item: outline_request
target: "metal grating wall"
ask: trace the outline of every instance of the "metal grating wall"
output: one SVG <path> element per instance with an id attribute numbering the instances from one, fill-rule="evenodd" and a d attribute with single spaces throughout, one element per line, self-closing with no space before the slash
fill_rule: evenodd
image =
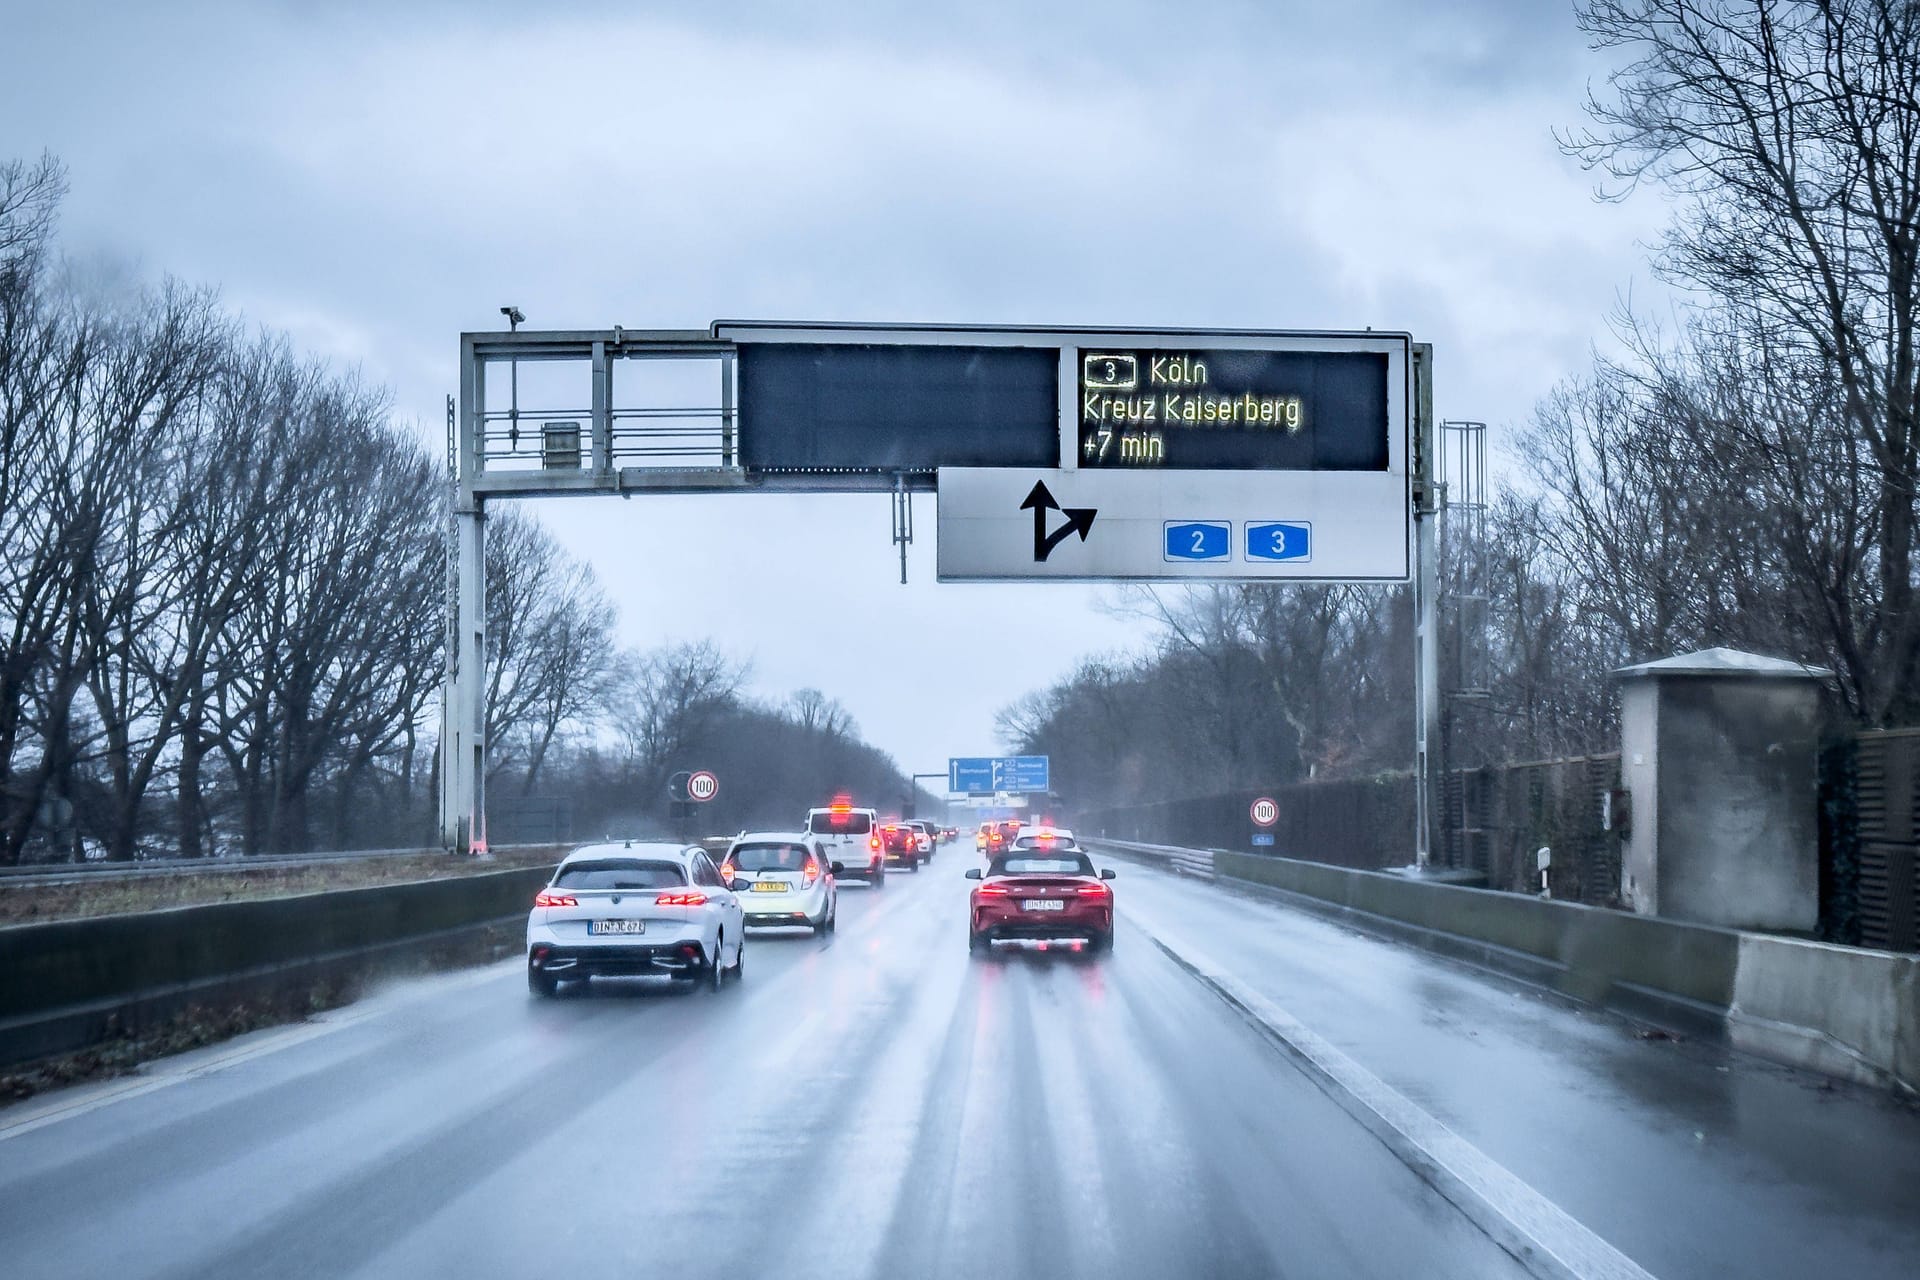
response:
<path id="1" fill-rule="evenodd" d="M 1550 881 L 1554 897 L 1596 905 L 1617 905 L 1620 879 L 1620 833 L 1604 830 L 1601 816 L 1607 791 L 1619 785 L 1619 756 L 1611 754 L 1557 761 L 1497 766 L 1451 773 L 1442 781 L 1443 837 L 1435 859 L 1437 866 L 1483 872 L 1490 887 L 1529 894 L 1539 889 L 1534 853 L 1543 844 L 1554 850 Z M 1376 778 L 1320 781 L 1087 812 L 1075 816 L 1075 827 L 1110 838 L 1259 852 L 1362 869 L 1400 867 L 1412 862 L 1413 799 L 1410 775 L 1396 774 Z M 1279 815 L 1270 846 L 1251 846 L 1250 802 L 1263 793 L 1278 802 Z"/>
<path id="2" fill-rule="evenodd" d="M 1858 843 L 1855 904 L 1861 946 L 1903 951 L 1920 950 L 1920 875 L 1916 875 L 1916 814 L 1920 798 L 1920 730 L 1891 730 L 1860 733 L 1855 740 L 1854 781 L 1854 827 Z"/>

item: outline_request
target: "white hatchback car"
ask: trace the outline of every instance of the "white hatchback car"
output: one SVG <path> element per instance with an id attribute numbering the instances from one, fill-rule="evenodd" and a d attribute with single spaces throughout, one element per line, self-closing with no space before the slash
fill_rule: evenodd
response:
<path id="1" fill-rule="evenodd" d="M 740 834 L 732 843 L 721 866 L 722 875 L 732 880 L 741 891 L 747 926 L 809 927 L 819 936 L 835 929 L 837 913 L 837 887 L 826 851 L 817 839 L 804 833 L 762 832 Z"/>
<path id="2" fill-rule="evenodd" d="M 527 924 L 528 986 L 535 995 L 554 996 L 560 982 L 600 976 L 658 975 L 705 983 L 719 991 L 729 973 L 737 980 L 744 975 L 744 913 L 740 898 L 702 848 L 668 843 L 625 842 L 585 846 L 568 854 L 536 899 Z"/>

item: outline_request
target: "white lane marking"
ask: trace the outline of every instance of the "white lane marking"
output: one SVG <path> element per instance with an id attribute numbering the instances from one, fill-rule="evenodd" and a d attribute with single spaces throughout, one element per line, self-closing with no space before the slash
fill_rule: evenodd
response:
<path id="1" fill-rule="evenodd" d="M 1362 1123 L 1414 1170 L 1534 1274 L 1559 1280 L 1653 1280 L 1653 1276 L 1516 1176 L 1273 1002 L 1244 985 L 1184 939 L 1168 940 L 1172 936 L 1129 905 L 1122 912 L 1176 963 L 1254 1021 L 1282 1046 L 1335 1101 Z"/>
<path id="2" fill-rule="evenodd" d="M 314 1040 L 369 1020 L 404 1005 L 497 979 L 505 968 L 521 963 L 517 956 L 453 975 L 436 977 L 380 991 L 350 1005 L 320 1013 L 303 1022 L 251 1033 L 228 1045 L 203 1047 L 141 1065 L 131 1077 L 56 1091 L 40 1103 L 26 1102 L 0 1113 L 0 1142 L 124 1101 L 207 1076 Z"/>

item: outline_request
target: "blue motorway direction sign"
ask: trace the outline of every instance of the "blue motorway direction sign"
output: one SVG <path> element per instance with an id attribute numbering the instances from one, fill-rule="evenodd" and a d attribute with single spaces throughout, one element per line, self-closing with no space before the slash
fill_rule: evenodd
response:
<path id="1" fill-rule="evenodd" d="M 1166 522 L 1164 526 L 1164 555 L 1168 561 L 1181 560 L 1199 561 L 1228 559 L 1231 554 L 1231 523 L 1223 521 L 1187 521 L 1183 522 Z"/>
<path id="2" fill-rule="evenodd" d="M 1273 833 L 1267 832 L 1257 832 L 1252 835 L 1252 844 L 1257 847 L 1269 847 L 1275 845 L 1275 837 Z"/>
<path id="3" fill-rule="evenodd" d="M 1049 756 L 949 758 L 949 790 L 950 794 L 1043 793 L 1050 791 Z"/>
<path id="4" fill-rule="evenodd" d="M 1292 560 L 1307 560 L 1311 558 L 1311 524 L 1306 522 L 1263 522 L 1246 525 L 1246 555 L 1248 559 L 1279 561 Z"/>

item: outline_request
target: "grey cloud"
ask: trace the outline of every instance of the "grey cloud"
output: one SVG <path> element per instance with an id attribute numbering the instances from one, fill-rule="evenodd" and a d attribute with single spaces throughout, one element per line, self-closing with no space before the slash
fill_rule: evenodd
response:
<path id="1" fill-rule="evenodd" d="M 1544 132 L 1577 111 L 1581 51 L 1562 6 L 1536 3 L 1102 4 L 737 3 L 640 6 L 433 1 L 412 4 L 32 6 L 7 23 L 18 61 L 0 88 L 0 153 L 30 154 L 50 145 L 72 165 L 67 241 L 221 285 L 236 306 L 393 386 L 398 410 L 436 440 L 458 331 L 495 325 L 499 303 L 517 301 L 536 325 L 698 326 L 722 315 L 863 319 L 1412 328 L 1441 347 L 1448 412 L 1507 421 L 1523 413 L 1579 346 L 1578 307 L 1550 267 L 1566 240 L 1590 245 L 1580 288 L 1632 271 L 1631 233 L 1537 164 L 1509 191 L 1496 159 L 1406 184 L 1402 127 L 1451 156 L 1468 111 Z M 1091 653 L 1140 643 L 1130 627 L 1092 608 L 1093 590 L 933 587 L 929 506 L 909 588 L 896 587 L 883 501 L 587 503 L 542 506 L 542 516 L 610 580 L 631 644 L 710 633 L 750 654 L 769 693 L 811 684 L 841 697 L 877 740 L 912 763 L 990 747 L 993 710 Z M 816 580 L 849 583 L 897 617 L 912 643 L 878 650 L 855 614 L 784 629 L 775 620 L 806 614 Z M 1450 212 L 1473 251 L 1420 259 L 1408 248 L 1436 179 L 1471 194 Z M 1522 231 L 1509 270 L 1473 220 L 1476 200 L 1491 209 L 1533 204 L 1581 229 Z M 1008 636 L 976 624 L 1044 603 L 1045 628 Z"/>

